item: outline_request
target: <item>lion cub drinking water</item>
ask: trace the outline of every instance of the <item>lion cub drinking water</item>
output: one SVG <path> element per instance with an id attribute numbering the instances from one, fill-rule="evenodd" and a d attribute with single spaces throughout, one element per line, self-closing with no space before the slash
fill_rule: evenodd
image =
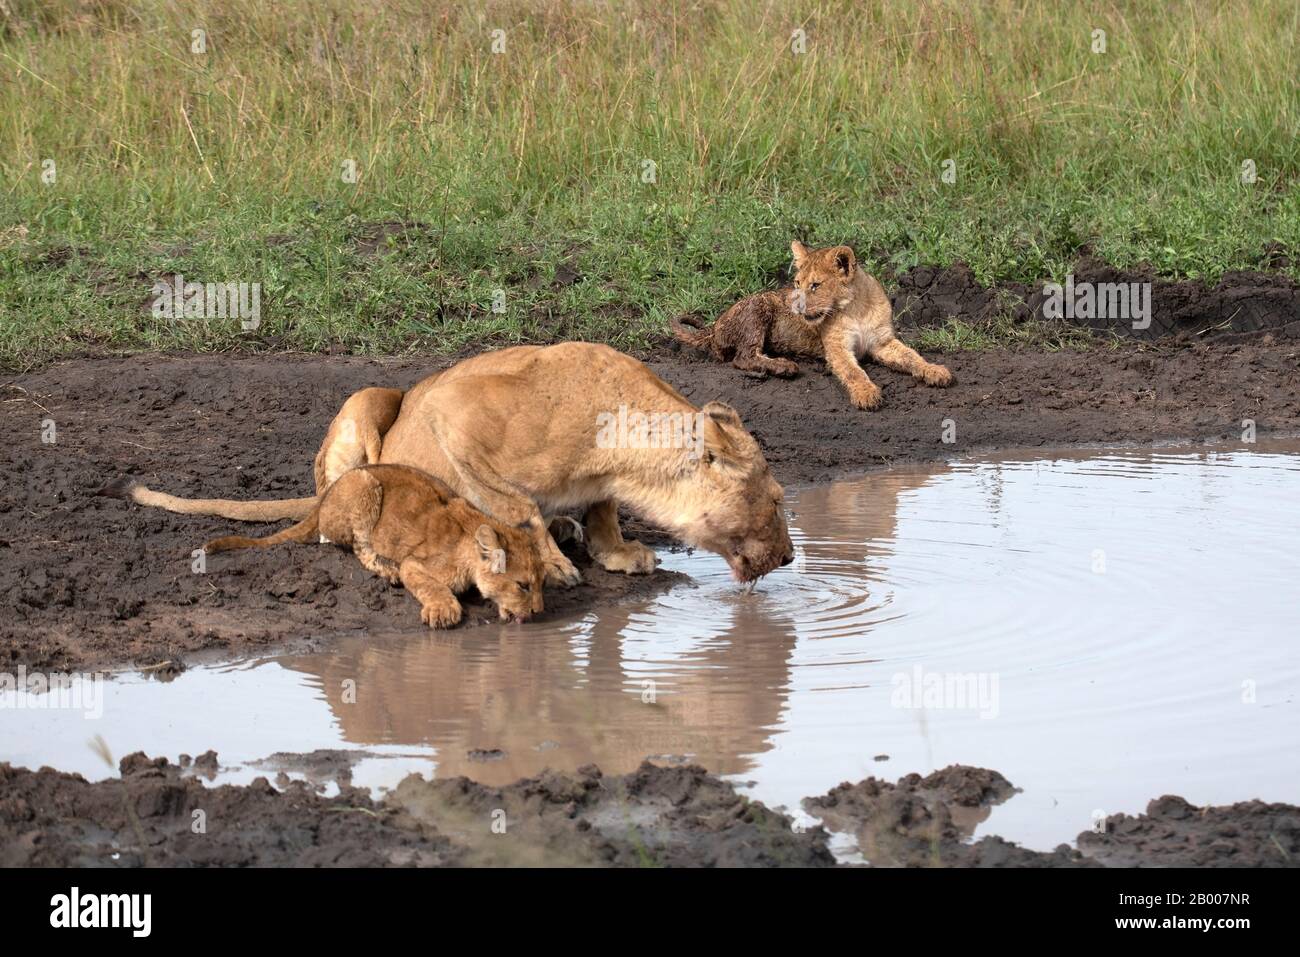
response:
<path id="1" fill-rule="evenodd" d="M 689 329 L 681 319 L 673 322 L 674 337 L 746 372 L 785 377 L 797 375 L 798 365 L 785 356 L 824 358 L 834 375 L 844 385 L 855 408 L 871 410 L 880 406 L 881 392 L 858 363 L 865 355 L 889 368 L 905 372 L 930 386 L 947 387 L 955 381 L 947 367 L 930 363 L 895 337 L 890 301 L 877 281 L 857 265 L 853 251 L 848 245 L 813 250 L 796 241 L 791 244 L 795 269 L 795 288 L 754 294 L 733 305 L 708 329 Z"/>
<path id="2" fill-rule="evenodd" d="M 510 527 L 480 512 L 432 476 L 411 467 L 392 465 L 368 465 L 347 471 L 336 479 L 302 522 L 261 540 L 239 536 L 217 538 L 204 547 L 208 553 L 248 547 L 263 548 L 286 542 L 314 542 L 320 537 L 351 548 L 364 567 L 394 584 L 401 583 L 422 605 L 422 620 L 434 628 L 449 627 L 461 621 L 462 609 L 456 595 L 472 586 L 497 605 L 502 620 L 524 620 L 543 609 L 544 567 L 529 531 Z"/>

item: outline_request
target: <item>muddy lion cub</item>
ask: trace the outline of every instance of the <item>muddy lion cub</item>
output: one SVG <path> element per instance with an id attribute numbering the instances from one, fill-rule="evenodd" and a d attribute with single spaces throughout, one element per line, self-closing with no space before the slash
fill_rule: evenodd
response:
<path id="1" fill-rule="evenodd" d="M 956 380 L 945 366 L 930 363 L 895 337 L 890 302 L 879 282 L 858 266 L 853 250 L 846 245 L 812 250 L 795 240 L 791 245 L 795 269 L 794 288 L 751 295 L 732 306 L 708 329 L 699 328 L 692 320 L 673 320 L 674 337 L 687 344 L 708 351 L 719 361 L 730 361 L 736 368 L 752 373 L 790 378 L 800 371 L 796 363 L 785 356 L 823 358 L 847 390 L 852 404 L 859 409 L 875 409 L 881 404 L 881 393 L 859 364 L 865 356 L 891 369 L 905 372 L 929 386 L 947 387 Z"/>
<path id="2" fill-rule="evenodd" d="M 204 546 L 209 553 L 242 548 L 263 548 L 286 542 L 308 543 L 322 539 L 351 548 L 364 567 L 394 584 L 401 584 L 422 604 L 422 621 L 437 629 L 458 624 L 463 612 L 456 595 L 472 586 L 497 605 L 502 620 L 524 620 L 543 609 L 544 567 L 530 533 L 492 519 L 449 491 L 440 481 L 416 469 L 397 465 L 368 465 L 343 473 L 329 487 L 318 503 L 300 523 L 261 540 L 234 535 L 216 539 Z"/>

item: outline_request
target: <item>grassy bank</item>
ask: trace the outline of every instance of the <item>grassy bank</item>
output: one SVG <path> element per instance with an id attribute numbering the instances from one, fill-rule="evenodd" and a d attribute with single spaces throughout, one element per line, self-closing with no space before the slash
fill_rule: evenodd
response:
<path id="1" fill-rule="evenodd" d="M 230 320 L 154 318 L 152 283 L 177 273 L 193 281 L 261 283 L 261 327 L 252 337 L 296 347 L 449 351 L 486 338 L 505 343 L 576 335 L 636 346 L 678 310 L 711 311 L 783 277 L 790 239 L 849 243 L 879 272 L 966 260 L 984 281 L 1062 277 L 1084 244 L 1121 267 L 1149 261 L 1163 275 L 1215 278 L 1227 269 L 1264 267 L 1270 245 L 1300 260 L 1300 9 L 1293 1 L 1076 4 L 812 2 L 546 0 L 542 2 L 152 2 L 0 0 L 0 362 L 25 364 L 89 341 L 140 347 L 229 348 L 251 338 Z M 1244 161 L 1253 161 L 1257 180 L 1243 184 Z"/>

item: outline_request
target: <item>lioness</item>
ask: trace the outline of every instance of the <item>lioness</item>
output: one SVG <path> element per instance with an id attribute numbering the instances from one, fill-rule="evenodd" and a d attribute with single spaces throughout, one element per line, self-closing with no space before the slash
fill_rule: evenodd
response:
<path id="1" fill-rule="evenodd" d="M 215 539 L 203 547 L 209 553 L 242 548 L 265 548 L 287 542 L 307 543 L 320 538 L 351 548 L 364 567 L 394 584 L 400 583 L 422 604 L 421 620 L 438 629 L 459 623 L 463 610 L 455 595 L 474 585 L 483 596 L 496 604 L 502 620 L 524 620 L 543 609 L 543 568 L 532 537 L 524 530 L 512 528 L 483 514 L 432 477 L 406 466 L 368 465 L 349 470 L 332 483 L 303 521 L 261 540 L 237 535 Z"/>
<path id="2" fill-rule="evenodd" d="M 853 250 L 848 245 L 813 250 L 796 241 L 791 244 L 795 270 L 794 288 L 755 294 L 732 305 L 709 329 L 701 329 L 692 320 L 675 319 L 671 328 L 678 341 L 709 351 L 718 361 L 729 361 L 741 371 L 784 377 L 795 376 L 799 370 L 796 363 L 779 355 L 824 358 L 834 374 L 845 387 L 855 408 L 870 410 L 879 407 L 882 393 L 858 364 L 865 355 L 892 369 L 909 373 L 929 386 L 947 387 L 956 380 L 945 366 L 930 363 L 895 337 L 890 301 L 877 281 L 858 266 Z"/>
<path id="3" fill-rule="evenodd" d="M 577 584 L 581 575 L 549 535 L 547 519 L 570 509 L 586 509 L 584 536 L 591 558 L 608 570 L 635 573 L 651 572 L 656 564 L 653 551 L 639 542 L 623 540 L 618 523 L 619 503 L 688 544 L 721 554 L 738 580 L 751 581 L 794 559 L 783 508 L 783 492 L 735 410 L 717 401 L 698 409 L 636 360 L 604 345 L 572 342 L 545 347 L 523 346 L 480 354 L 426 379 L 405 393 L 398 416 L 381 441 L 380 462 L 413 466 L 438 478 L 472 504 L 508 525 L 528 524 L 552 583 Z M 177 499 L 124 479 L 106 490 L 141 503 L 181 511 L 255 520 L 306 516 L 315 499 L 260 502 Z M 603 421 L 621 410 L 674 415 L 699 423 L 698 443 L 686 448 L 651 448 L 598 441 Z M 329 438 L 321 452 L 329 458 Z"/>

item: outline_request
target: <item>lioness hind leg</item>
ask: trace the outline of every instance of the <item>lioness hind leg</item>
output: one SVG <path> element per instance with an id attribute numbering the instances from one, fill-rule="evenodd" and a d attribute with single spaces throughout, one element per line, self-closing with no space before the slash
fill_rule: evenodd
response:
<path id="1" fill-rule="evenodd" d="M 607 570 L 632 574 L 646 574 L 654 571 L 657 561 L 654 551 L 640 542 L 623 540 L 618 522 L 617 502 L 611 499 L 594 504 L 588 509 L 585 520 L 588 551 L 593 560 Z"/>
<path id="2" fill-rule="evenodd" d="M 927 385 L 937 387 L 947 387 L 953 384 L 955 380 L 951 372 L 944 366 L 928 362 L 914 350 L 896 338 L 891 340 L 868 351 L 872 359 L 889 368 L 910 374 Z"/>
<path id="3" fill-rule="evenodd" d="M 421 620 L 433 628 L 448 628 L 460 622 L 463 612 L 462 607 L 454 594 L 446 584 L 436 578 L 418 561 L 409 559 L 402 563 L 399 569 L 401 584 L 421 603 Z"/>

